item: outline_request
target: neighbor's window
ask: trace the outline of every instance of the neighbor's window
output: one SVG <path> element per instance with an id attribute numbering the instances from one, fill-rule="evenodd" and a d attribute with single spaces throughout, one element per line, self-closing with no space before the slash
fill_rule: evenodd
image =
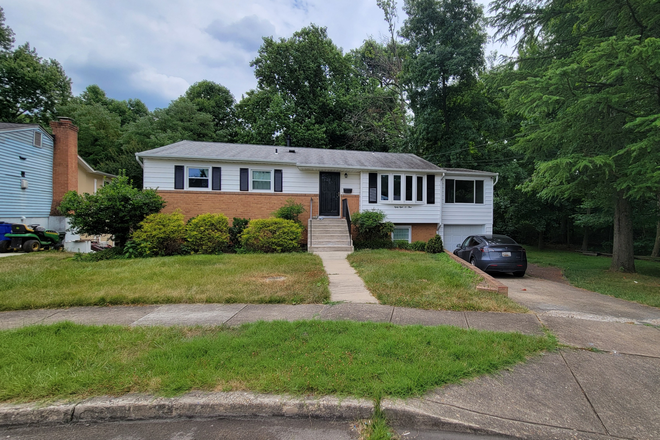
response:
<path id="1" fill-rule="evenodd" d="M 484 204 L 484 180 L 468 180 L 446 179 L 445 196 L 445 203 L 471 203 Z"/>
<path id="2" fill-rule="evenodd" d="M 395 226 L 394 230 L 392 234 L 392 241 L 407 241 L 409 244 L 411 241 L 411 226 Z"/>
<path id="3" fill-rule="evenodd" d="M 209 178 L 209 168 L 194 168 L 190 167 L 188 170 L 188 188 L 208 188 Z"/>
<path id="4" fill-rule="evenodd" d="M 260 171 L 252 170 L 252 190 L 271 190 L 271 171 Z"/>

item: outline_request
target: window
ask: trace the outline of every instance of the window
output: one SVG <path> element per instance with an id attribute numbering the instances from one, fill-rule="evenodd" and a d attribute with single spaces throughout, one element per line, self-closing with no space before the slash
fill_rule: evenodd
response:
<path id="1" fill-rule="evenodd" d="M 34 138 L 33 145 L 37 147 L 41 147 L 42 145 L 42 133 L 38 131 L 35 131 L 34 134 Z"/>
<path id="2" fill-rule="evenodd" d="M 400 201 L 401 199 L 401 175 L 394 175 L 393 178 L 393 200 L 396 201 Z"/>
<path id="3" fill-rule="evenodd" d="M 188 167 L 188 188 L 209 188 L 209 168 L 198 168 Z"/>
<path id="4" fill-rule="evenodd" d="M 381 200 L 385 201 L 389 200 L 389 175 L 381 175 Z"/>
<path id="5" fill-rule="evenodd" d="M 417 196 L 416 201 L 421 202 L 423 201 L 423 177 L 421 176 L 417 176 L 417 189 L 416 187 L 417 192 Z"/>
<path id="6" fill-rule="evenodd" d="M 409 175 L 405 176 L 405 200 L 408 201 L 412 202 L 413 200 L 413 177 L 414 176 Z"/>
<path id="7" fill-rule="evenodd" d="M 484 180 L 464 180 L 446 179 L 445 196 L 445 203 L 471 203 L 484 204 Z"/>
<path id="8" fill-rule="evenodd" d="M 264 171 L 252 170 L 252 190 L 256 190 L 269 191 L 271 188 L 271 171 Z"/>
<path id="9" fill-rule="evenodd" d="M 425 203 L 424 195 L 425 189 L 424 176 L 419 175 L 387 174 L 380 174 L 380 179 L 371 178 L 376 173 L 370 173 L 370 190 L 375 189 L 375 185 L 378 184 L 378 188 L 379 200 L 385 202 L 404 203 L 408 204 Z M 428 177 L 432 189 L 434 189 L 434 184 L 431 179 L 436 176 L 430 174 Z M 435 201 L 427 196 L 427 203 L 433 204 Z M 370 203 L 376 203 L 376 200 L 372 201 L 370 193 Z"/>
<path id="10" fill-rule="evenodd" d="M 405 241 L 409 243 L 411 242 L 411 226 L 395 226 L 394 230 L 392 234 L 392 241 Z"/>

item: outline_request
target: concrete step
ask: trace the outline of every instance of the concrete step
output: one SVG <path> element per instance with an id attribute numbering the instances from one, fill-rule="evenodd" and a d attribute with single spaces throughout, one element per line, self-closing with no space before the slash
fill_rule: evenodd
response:
<path id="1" fill-rule="evenodd" d="M 345 246 L 347 245 L 339 246 L 341 245 L 333 246 L 318 246 L 314 245 L 314 246 L 308 248 L 309 253 L 322 252 L 353 252 L 354 250 L 353 246 Z"/>

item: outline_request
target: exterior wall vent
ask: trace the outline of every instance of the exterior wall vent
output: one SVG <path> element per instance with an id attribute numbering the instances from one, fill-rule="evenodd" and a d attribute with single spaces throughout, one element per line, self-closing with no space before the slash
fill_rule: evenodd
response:
<path id="1" fill-rule="evenodd" d="M 38 131 L 35 131 L 34 134 L 34 140 L 33 145 L 37 147 L 42 147 L 42 133 Z"/>

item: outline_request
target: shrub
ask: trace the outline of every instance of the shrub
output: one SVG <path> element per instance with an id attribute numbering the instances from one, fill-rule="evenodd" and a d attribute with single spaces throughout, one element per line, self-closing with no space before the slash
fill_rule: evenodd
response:
<path id="1" fill-rule="evenodd" d="M 112 247 L 95 252 L 85 253 L 78 253 L 74 254 L 74 259 L 78 261 L 93 262 L 116 259 L 121 259 L 125 258 L 122 248 Z"/>
<path id="2" fill-rule="evenodd" d="M 141 228 L 133 233 L 133 240 L 137 243 L 147 256 L 167 256 L 179 254 L 185 237 L 185 225 L 183 219 L 183 214 L 178 210 L 171 214 L 165 214 L 161 213 L 148 215 L 139 225 Z"/>
<path id="3" fill-rule="evenodd" d="M 229 226 L 227 217 L 222 214 L 215 214 L 207 213 L 190 219 L 187 224 L 185 238 L 188 249 L 192 252 L 204 254 L 216 254 L 225 251 L 229 248 Z"/>
<path id="4" fill-rule="evenodd" d="M 241 239 L 241 243 L 244 248 L 249 251 L 257 251 L 269 253 L 288 252 L 298 250 L 303 228 L 298 224 L 291 220 L 280 219 L 276 218 L 260 219 L 250 221 L 247 228 L 243 232 Z"/>
<path id="5" fill-rule="evenodd" d="M 394 229 L 393 223 L 384 221 L 386 216 L 381 210 L 373 210 L 371 211 L 357 212 L 351 215 L 352 224 L 356 227 L 357 233 L 356 241 L 365 241 L 380 240 L 389 238 Z"/>
<path id="6" fill-rule="evenodd" d="M 394 242 L 394 246 L 395 245 L 397 249 L 402 249 L 406 250 L 410 249 L 410 243 L 409 243 L 405 240 L 397 240 L 395 241 Z"/>
<path id="7" fill-rule="evenodd" d="M 395 243 L 389 238 L 379 239 L 358 241 L 353 242 L 355 250 L 370 249 L 391 249 L 395 247 Z"/>
<path id="8" fill-rule="evenodd" d="M 286 204 L 275 211 L 272 215 L 276 218 L 289 220 L 293 221 L 298 224 L 302 224 L 299 219 L 299 215 L 306 211 L 301 203 L 296 203 L 294 199 L 291 198 L 286 200 Z"/>
<path id="9" fill-rule="evenodd" d="M 425 251 L 428 253 L 442 253 L 443 251 L 443 245 L 442 238 L 438 235 L 436 235 L 428 241 L 426 245 Z"/>
<path id="10" fill-rule="evenodd" d="M 241 247 L 241 235 L 249 223 L 251 219 L 239 218 L 233 217 L 232 225 L 229 229 L 230 247 L 234 249 Z"/>
<path id="11" fill-rule="evenodd" d="M 411 250 L 416 251 L 425 252 L 427 243 L 423 241 L 416 241 L 411 243 L 409 247 Z"/>

